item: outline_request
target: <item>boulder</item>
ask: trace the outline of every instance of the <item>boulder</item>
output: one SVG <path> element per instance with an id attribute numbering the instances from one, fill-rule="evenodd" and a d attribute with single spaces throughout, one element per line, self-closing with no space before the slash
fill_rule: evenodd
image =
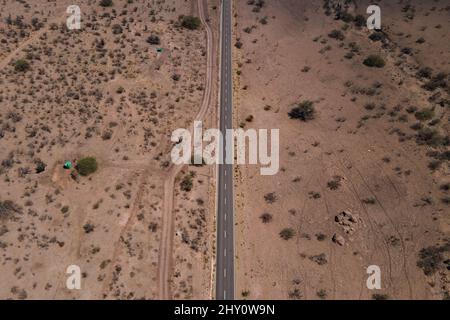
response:
<path id="1" fill-rule="evenodd" d="M 332 240 L 333 242 L 339 244 L 337 245 L 343 246 L 345 243 L 345 239 L 341 236 L 337 234 L 334 234 L 332 238 Z"/>

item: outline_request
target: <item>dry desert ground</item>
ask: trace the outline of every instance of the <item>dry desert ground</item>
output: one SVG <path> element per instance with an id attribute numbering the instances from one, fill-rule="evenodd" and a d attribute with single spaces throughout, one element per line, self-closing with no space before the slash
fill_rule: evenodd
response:
<path id="1" fill-rule="evenodd" d="M 235 1 L 235 94 L 235 127 L 280 129 L 280 172 L 273 176 L 260 176 L 258 166 L 236 166 L 236 251 L 237 297 L 252 299 L 440 299 L 449 297 L 450 242 L 449 143 L 450 1 L 376 1 L 381 9 L 382 31 L 370 30 L 366 27 L 368 1 L 298 1 L 292 0 L 256 1 Z M 366 287 L 367 269 L 371 265 L 380 266 L 382 290 L 370 290 Z M 369 63 L 363 61 L 373 54 L 383 63 Z"/>

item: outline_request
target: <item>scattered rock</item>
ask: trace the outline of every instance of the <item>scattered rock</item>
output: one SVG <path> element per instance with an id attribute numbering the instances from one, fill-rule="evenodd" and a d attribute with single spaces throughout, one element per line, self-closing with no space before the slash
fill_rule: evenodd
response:
<path id="1" fill-rule="evenodd" d="M 342 226 L 344 231 L 348 234 L 354 233 L 356 225 L 358 224 L 360 220 L 359 215 L 351 213 L 351 212 L 347 210 L 343 210 L 339 215 L 335 216 L 335 221 L 341 226 Z"/>
<path id="2" fill-rule="evenodd" d="M 325 254 L 323 252 L 322 254 L 311 256 L 308 258 L 312 261 L 318 264 L 319 265 L 324 265 L 328 262 Z"/>
<path id="3" fill-rule="evenodd" d="M 332 240 L 333 242 L 339 244 L 337 245 L 343 246 L 345 243 L 345 239 L 341 236 L 337 234 L 334 234 L 332 238 Z"/>

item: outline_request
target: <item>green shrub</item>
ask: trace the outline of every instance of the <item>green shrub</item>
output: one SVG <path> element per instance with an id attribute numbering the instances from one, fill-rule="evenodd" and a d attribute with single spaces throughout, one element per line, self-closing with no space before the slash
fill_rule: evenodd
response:
<path id="1" fill-rule="evenodd" d="M 428 82 L 423 85 L 423 89 L 424 88 L 429 91 L 433 91 L 439 88 L 445 88 L 448 86 L 446 80 L 447 76 L 445 73 L 441 72 L 439 73 L 428 81 Z"/>
<path id="2" fill-rule="evenodd" d="M 151 35 L 147 38 L 147 42 L 152 45 L 160 45 L 160 40 L 159 36 L 155 35 Z"/>
<path id="3" fill-rule="evenodd" d="M 5 220 L 11 218 L 16 214 L 21 214 L 22 212 L 22 208 L 11 200 L 7 200 L 3 201 L 0 200 L 0 221 Z"/>
<path id="4" fill-rule="evenodd" d="M 366 17 L 360 14 L 359 14 L 357 15 L 356 15 L 354 20 L 355 26 L 360 27 L 362 27 L 366 25 Z"/>
<path id="5" fill-rule="evenodd" d="M 384 41 L 386 38 L 385 34 L 381 32 L 375 31 L 377 32 L 373 32 L 369 37 L 369 39 L 375 42 L 380 41 Z"/>
<path id="6" fill-rule="evenodd" d="M 328 188 L 330 188 L 330 190 L 337 190 L 340 186 L 340 185 L 339 181 L 332 180 L 327 183 Z"/>
<path id="7" fill-rule="evenodd" d="M 183 16 L 181 19 L 181 25 L 185 28 L 189 29 L 190 30 L 194 30 L 199 28 L 201 22 L 199 18 L 198 17 L 190 16 Z"/>
<path id="8" fill-rule="evenodd" d="M 316 292 L 318 293 L 316 293 L 319 298 L 322 299 L 326 299 L 327 297 L 327 293 L 325 289 L 320 289 L 320 290 Z"/>
<path id="9" fill-rule="evenodd" d="M 342 31 L 338 30 L 334 29 L 336 30 L 333 30 L 327 35 L 331 38 L 342 41 L 343 39 L 344 41 L 345 37 Z"/>
<path id="10" fill-rule="evenodd" d="M 429 67 L 424 67 L 420 69 L 419 70 L 417 73 L 417 77 L 422 78 L 426 78 L 430 79 L 432 76 L 433 70 Z"/>
<path id="11" fill-rule="evenodd" d="M 415 115 L 416 119 L 423 121 L 432 119 L 434 116 L 434 112 L 433 110 L 428 108 L 425 108 L 421 110 L 416 112 Z"/>
<path id="12" fill-rule="evenodd" d="M 445 137 L 440 134 L 437 130 L 428 128 L 429 127 L 426 127 L 419 130 L 416 137 L 416 142 L 419 144 L 424 144 L 432 146 L 440 146 L 448 144 L 448 137 Z"/>
<path id="13" fill-rule="evenodd" d="M 80 175 L 85 176 L 87 176 L 93 173 L 97 170 L 98 166 L 96 159 L 93 157 L 87 157 L 80 159 L 77 163 L 77 164 L 76 168 Z"/>
<path id="14" fill-rule="evenodd" d="M 260 216 L 260 220 L 261 219 L 263 223 L 268 223 L 272 221 L 272 215 L 269 213 L 264 213 Z"/>
<path id="15" fill-rule="evenodd" d="M 377 55 L 369 55 L 363 62 L 363 64 L 369 67 L 374 67 L 381 68 L 385 66 L 385 62 L 383 58 Z"/>
<path id="16" fill-rule="evenodd" d="M 291 228 L 284 228 L 279 234 L 282 239 L 287 240 L 291 239 L 295 234 L 295 231 Z"/>
<path id="17" fill-rule="evenodd" d="M 30 65 L 28 61 L 24 59 L 20 59 L 16 61 L 15 61 L 14 65 L 15 71 L 20 72 L 24 72 L 30 69 Z"/>
<path id="18" fill-rule="evenodd" d="M 433 171 L 434 171 L 440 168 L 442 164 L 442 161 L 440 160 L 431 160 L 428 165 L 428 168 Z"/>
<path id="19" fill-rule="evenodd" d="M 302 102 L 295 105 L 288 114 L 291 119 L 299 119 L 303 121 L 306 121 L 314 119 L 315 113 L 314 103 L 308 100 L 306 100 Z"/>
<path id="20" fill-rule="evenodd" d="M 124 31 L 123 30 L 120 24 L 114 24 L 112 27 L 112 33 L 116 35 L 119 34 L 120 34 Z"/>
<path id="21" fill-rule="evenodd" d="M 440 246 L 432 246 L 421 249 L 419 253 L 419 259 L 417 262 L 417 266 L 422 269 L 425 275 L 429 276 L 435 274 L 439 269 L 443 267 L 444 255 L 446 252 L 450 251 L 450 242 Z"/>
<path id="22" fill-rule="evenodd" d="M 348 23 L 352 22 L 355 19 L 353 15 L 347 12 L 343 12 L 345 13 L 342 13 L 340 19 L 345 22 Z"/>
<path id="23" fill-rule="evenodd" d="M 100 6 L 105 7 L 112 7 L 113 5 L 113 1 L 111 0 L 101 0 L 100 2 Z"/>
<path id="24" fill-rule="evenodd" d="M 187 175 L 186 175 L 181 182 L 180 185 L 181 190 L 184 191 L 188 192 L 192 190 L 193 186 L 193 178 L 191 174 Z"/>
<path id="25" fill-rule="evenodd" d="M 90 223 L 86 223 L 83 227 L 84 230 L 86 234 L 90 233 L 94 231 L 95 227 L 94 225 Z"/>

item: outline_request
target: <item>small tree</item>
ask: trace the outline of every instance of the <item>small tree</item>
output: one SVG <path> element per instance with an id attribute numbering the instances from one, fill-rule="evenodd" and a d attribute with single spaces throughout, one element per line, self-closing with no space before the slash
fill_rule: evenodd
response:
<path id="1" fill-rule="evenodd" d="M 113 5 L 113 1 L 111 0 L 101 0 L 100 2 L 100 6 L 105 7 L 112 7 Z"/>
<path id="2" fill-rule="evenodd" d="M 183 16 L 181 19 L 181 25 L 185 28 L 189 29 L 190 30 L 194 30 L 199 28 L 201 22 L 199 18 L 198 17 L 190 16 Z"/>
<path id="3" fill-rule="evenodd" d="M 299 119 L 303 121 L 306 121 L 314 119 L 315 111 L 315 109 L 312 101 L 307 100 L 300 103 L 296 104 L 288 114 L 289 115 L 291 119 Z"/>
<path id="4" fill-rule="evenodd" d="M 344 41 L 345 37 L 342 31 L 338 30 L 334 29 L 336 30 L 333 30 L 327 35 L 331 38 L 342 41 L 343 39 Z"/>
<path id="5" fill-rule="evenodd" d="M 192 190 L 193 186 L 193 182 L 192 175 L 188 174 L 190 175 L 186 175 L 181 182 L 180 185 L 181 190 L 184 191 L 188 192 Z"/>
<path id="6" fill-rule="evenodd" d="M 76 168 L 80 175 L 85 176 L 87 176 L 93 173 L 97 170 L 98 166 L 96 159 L 93 157 L 87 157 L 80 159 L 77 164 Z"/>
<path id="7" fill-rule="evenodd" d="M 295 231 L 291 228 L 284 228 L 279 234 L 282 239 L 287 240 L 291 239 L 295 234 Z"/>
<path id="8" fill-rule="evenodd" d="M 416 119 L 423 121 L 432 119 L 434 116 L 434 112 L 433 110 L 428 108 L 425 108 L 421 110 L 416 112 L 415 115 Z"/>
<path id="9" fill-rule="evenodd" d="M 159 36 L 155 35 L 151 35 L 147 38 L 147 42 L 152 45 L 160 45 L 160 40 Z"/>
<path id="10" fill-rule="evenodd" d="M 112 30 L 113 34 L 120 34 L 124 31 L 123 30 L 120 24 L 115 24 L 112 26 Z"/>
<path id="11" fill-rule="evenodd" d="M 30 69 L 30 65 L 28 61 L 24 59 L 20 59 L 16 61 L 15 60 L 14 67 L 16 72 L 25 72 Z"/>
<path id="12" fill-rule="evenodd" d="M 86 234 L 93 232 L 95 228 L 93 224 L 89 223 L 86 223 L 83 227 L 84 230 Z"/>
<path id="13" fill-rule="evenodd" d="M 355 16 L 354 20 L 355 26 L 360 27 L 362 27 L 366 25 L 366 17 L 360 14 L 359 14 Z"/>
<path id="14" fill-rule="evenodd" d="M 46 167 L 46 164 L 42 161 L 39 159 L 38 158 L 35 162 L 36 168 L 36 173 L 38 173 L 38 174 L 44 171 L 45 171 Z"/>
<path id="15" fill-rule="evenodd" d="M 248 290 L 243 290 L 241 293 L 242 297 L 246 298 L 247 297 L 250 295 L 250 291 Z"/>
<path id="16" fill-rule="evenodd" d="M 272 215 L 269 213 L 264 213 L 260 216 L 260 220 L 261 219 L 263 223 L 268 223 L 272 221 Z"/>
<path id="17" fill-rule="evenodd" d="M 363 62 L 363 64 L 369 67 L 372 67 L 381 68 L 385 66 L 385 62 L 383 58 L 377 55 L 369 55 Z"/>

